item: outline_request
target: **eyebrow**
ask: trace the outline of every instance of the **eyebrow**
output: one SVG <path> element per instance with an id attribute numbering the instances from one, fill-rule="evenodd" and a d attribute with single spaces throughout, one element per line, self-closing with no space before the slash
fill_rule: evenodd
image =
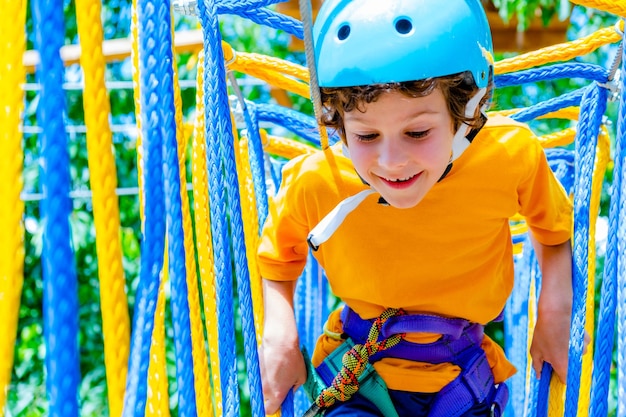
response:
<path id="1" fill-rule="evenodd" d="M 344 120 L 348 119 L 359 122 L 366 120 L 364 113 L 359 112 L 359 113 L 349 112 L 344 114 Z M 439 111 L 431 110 L 424 111 L 420 111 L 410 115 L 405 119 L 410 120 L 425 115 L 437 114 L 441 113 Z"/>

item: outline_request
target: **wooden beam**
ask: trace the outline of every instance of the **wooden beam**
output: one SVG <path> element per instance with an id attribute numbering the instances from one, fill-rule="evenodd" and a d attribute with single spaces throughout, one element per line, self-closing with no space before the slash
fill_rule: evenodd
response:
<path id="1" fill-rule="evenodd" d="M 175 49 L 177 53 L 190 52 L 197 52 L 203 48 L 203 37 L 201 29 L 192 30 L 176 32 L 174 38 Z M 131 38 L 121 38 L 104 41 L 102 46 L 105 59 L 106 62 L 120 61 L 130 56 L 132 48 Z M 69 65 L 79 63 L 81 54 L 82 53 L 80 44 L 74 44 L 63 46 L 60 51 L 61 57 L 65 65 Z M 31 73 L 35 71 L 35 67 L 40 63 L 40 57 L 38 51 L 34 50 L 29 50 L 24 53 L 23 62 L 27 72 Z"/>

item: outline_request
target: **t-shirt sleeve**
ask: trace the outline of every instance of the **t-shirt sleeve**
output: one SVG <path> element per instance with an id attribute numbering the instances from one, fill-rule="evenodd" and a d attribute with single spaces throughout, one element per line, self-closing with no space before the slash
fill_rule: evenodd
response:
<path id="1" fill-rule="evenodd" d="M 269 213 L 263 228 L 257 253 L 257 259 L 261 275 L 265 279 L 280 281 L 296 280 L 302 272 L 305 266 L 308 254 L 308 247 L 306 239 L 309 232 L 303 211 L 304 204 L 303 199 L 303 192 L 299 175 L 301 164 L 301 160 L 293 160 L 284 167 L 282 180 L 279 190 L 269 203 Z"/>
<path id="2" fill-rule="evenodd" d="M 524 166 L 528 167 L 523 176 L 518 188 L 520 212 L 524 217 L 535 238 L 544 245 L 555 245 L 560 244 L 570 239 L 572 231 L 572 204 L 565 190 L 552 171 L 549 165 L 544 150 L 534 136 L 529 138 L 524 154 L 527 159 Z"/>

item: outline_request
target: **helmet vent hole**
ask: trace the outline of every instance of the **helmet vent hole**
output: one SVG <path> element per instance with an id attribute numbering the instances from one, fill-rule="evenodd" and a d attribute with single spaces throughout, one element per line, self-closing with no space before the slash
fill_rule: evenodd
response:
<path id="1" fill-rule="evenodd" d="M 413 27 L 412 23 L 408 18 L 404 17 L 403 17 L 396 20 L 395 25 L 396 30 L 399 34 L 406 35 L 410 33 L 413 29 Z"/>
<path id="2" fill-rule="evenodd" d="M 343 24 L 339 29 L 337 35 L 338 39 L 341 41 L 347 39 L 350 34 L 351 30 L 350 26 L 347 24 Z"/>

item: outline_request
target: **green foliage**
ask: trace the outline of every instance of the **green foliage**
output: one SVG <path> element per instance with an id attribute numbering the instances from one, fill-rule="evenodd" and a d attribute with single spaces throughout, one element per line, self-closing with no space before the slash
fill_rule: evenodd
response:
<path id="1" fill-rule="evenodd" d="M 571 10 L 571 3 L 567 0 L 492 0 L 500 15 L 506 23 L 514 18 L 517 20 L 517 27 L 519 31 L 523 31 L 529 27 L 530 23 L 540 17 L 543 24 L 547 26 L 550 21 L 555 17 L 562 21 L 568 20 Z"/>

